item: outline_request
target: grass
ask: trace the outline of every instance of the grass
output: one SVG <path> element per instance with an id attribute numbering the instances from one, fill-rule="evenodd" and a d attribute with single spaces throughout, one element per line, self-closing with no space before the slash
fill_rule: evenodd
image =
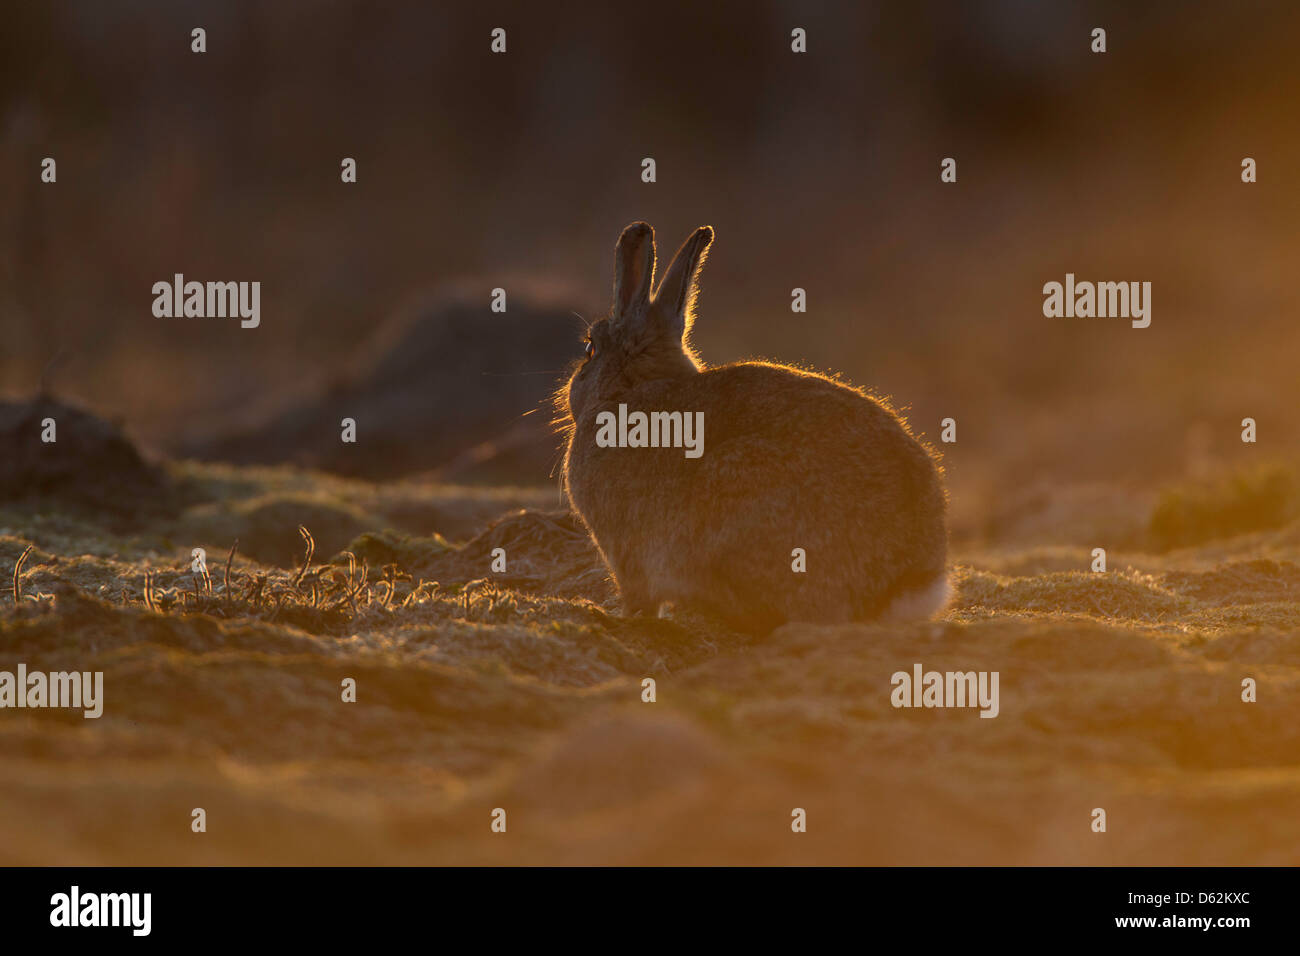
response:
<path id="1" fill-rule="evenodd" d="M 15 562 L 12 580 L 12 594 L 14 606 L 17 606 L 21 600 L 21 579 L 23 566 L 35 545 L 28 545 Z"/>
<path id="2" fill-rule="evenodd" d="M 183 466 L 172 473 L 201 488 L 241 487 L 241 497 L 214 496 L 123 533 L 96 528 L 93 516 L 0 510 L 0 566 L 14 567 L 14 606 L 0 617 L 0 668 L 103 670 L 106 712 L 97 722 L 63 711 L 7 711 L 0 723 L 0 862 L 29 863 L 1285 863 L 1300 838 L 1300 705 L 1300 524 L 1293 522 L 1180 549 L 1111 551 L 1109 573 L 1089 572 L 1091 539 L 1062 543 L 1045 561 L 1014 539 L 958 544 L 955 605 L 939 621 L 894 627 L 789 625 L 757 640 L 684 612 L 671 619 L 623 618 L 594 548 L 547 491 L 464 492 L 449 488 L 371 486 L 293 473 Z M 890 675 L 919 661 L 928 669 L 999 670 L 1002 714 L 991 721 L 957 710 L 896 711 L 889 706 Z M 327 512 L 353 508 L 372 527 L 331 550 L 307 521 L 273 529 L 306 497 Z M 210 539 L 226 524 L 244 536 L 297 538 L 298 556 L 270 563 Z M 447 538 L 417 517 L 395 527 L 384 514 L 431 515 L 395 499 L 483 517 L 476 532 Z M 809 810 L 809 833 L 794 838 L 788 824 L 792 806 Z M 492 808 L 508 809 L 508 836 L 489 833 Z M 1107 808 L 1111 833 L 1092 834 L 1090 811 Z M 192 548 L 225 557 L 195 574 Z M 208 833 L 189 831 L 191 809 L 208 810 Z M 493 549 L 507 550 L 509 573 L 490 573 Z M 1245 677 L 1257 681 L 1258 703 L 1240 701 Z M 357 702 L 342 702 L 344 679 L 356 681 Z M 644 679 L 656 681 L 656 703 L 642 702 Z"/>
<path id="3" fill-rule="evenodd" d="M 1176 485 L 1167 489 L 1161 495 L 1150 519 L 1150 532 L 1156 546 L 1163 549 L 1189 546 L 1251 532 L 1281 527 L 1300 516 L 1300 477 L 1293 468 L 1271 463 L 1239 471 L 1211 480 Z"/>

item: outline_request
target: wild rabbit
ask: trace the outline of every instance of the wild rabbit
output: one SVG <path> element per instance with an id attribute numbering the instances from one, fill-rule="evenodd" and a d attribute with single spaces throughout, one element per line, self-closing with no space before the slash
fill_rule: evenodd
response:
<path id="1" fill-rule="evenodd" d="M 653 296 L 656 258 L 653 228 L 640 221 L 626 227 L 616 246 L 614 301 L 609 317 L 594 322 L 588 333 L 585 360 L 557 394 L 557 407 L 568 432 L 563 478 L 570 503 L 590 531 L 615 578 L 627 613 L 655 612 L 665 601 L 711 611 L 740 629 L 763 632 L 787 621 L 824 622 L 928 617 L 946 605 L 950 592 L 946 569 L 946 497 L 935 461 L 892 410 L 855 388 L 807 371 L 759 361 L 707 368 L 688 345 L 701 268 L 715 233 L 710 226 L 699 227 L 679 250 Z"/>

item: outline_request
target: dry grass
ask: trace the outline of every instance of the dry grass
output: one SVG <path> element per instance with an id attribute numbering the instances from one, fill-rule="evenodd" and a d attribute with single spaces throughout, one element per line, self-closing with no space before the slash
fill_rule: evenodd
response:
<path id="1" fill-rule="evenodd" d="M 313 500 L 327 509 L 352 507 L 375 525 L 334 551 L 321 546 L 311 525 L 296 533 L 300 556 L 265 565 L 230 546 L 209 549 L 210 571 L 193 573 L 189 529 L 242 523 L 240 537 L 269 533 L 257 522 L 285 517 L 277 507 L 248 512 L 246 500 L 283 501 L 282 473 L 184 467 L 188 481 L 246 489 L 228 504 L 202 503 L 125 538 L 48 514 L 43 520 L 0 509 L 0 559 L 25 597 L 0 620 L 4 666 L 105 671 L 105 716 L 93 722 L 64 711 L 6 711 L 0 725 L 0 857 L 6 863 L 755 863 L 1291 863 L 1300 840 L 1300 705 L 1300 526 L 1295 523 L 1177 551 L 1112 553 L 1110 573 L 1089 573 L 1090 540 L 1044 552 L 1003 542 L 958 551 L 957 601 L 942 621 L 903 627 L 790 625 L 759 641 L 731 633 L 705 618 L 622 619 L 595 550 L 563 511 L 511 510 L 462 544 L 410 530 L 377 530 L 393 489 L 319 481 Z M 893 710 L 889 675 L 917 661 L 927 668 L 1000 671 L 1002 713 L 992 721 L 968 711 Z M 508 835 L 488 832 L 492 807 L 508 809 Z M 1111 832 L 1091 834 L 1089 812 L 1105 806 Z M 790 810 L 808 809 L 809 833 L 789 833 Z M 208 810 L 208 833 L 190 833 L 190 809 Z M 1258 681 L 1259 703 L 1240 702 L 1243 677 Z M 509 572 L 491 574 L 493 549 L 505 548 Z M 657 703 L 641 702 L 643 678 L 657 680 Z M 358 702 L 342 703 L 341 682 L 356 679 Z M 454 489 L 423 489 L 445 509 Z"/>
<path id="2" fill-rule="evenodd" d="M 1280 527 L 1300 516 L 1300 478 L 1293 469 L 1273 464 L 1268 464 L 1206 481 L 1184 483 L 1166 490 L 1161 496 L 1151 517 L 1150 530 L 1155 545 L 1164 549 L 1204 543 L 1255 531 Z"/>

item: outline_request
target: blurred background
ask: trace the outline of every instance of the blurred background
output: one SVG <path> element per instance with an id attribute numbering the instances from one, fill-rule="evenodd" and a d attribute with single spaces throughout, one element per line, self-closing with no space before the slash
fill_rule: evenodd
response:
<path id="1" fill-rule="evenodd" d="M 30 395 L 45 375 L 55 394 L 124 421 L 134 438 L 159 453 L 245 460 L 289 460 L 349 472 L 318 449 L 338 447 L 337 395 L 345 408 L 407 376 L 371 417 L 398 429 L 362 472 L 373 479 L 435 468 L 463 480 L 547 483 L 550 464 L 529 453 L 489 470 L 450 466 L 491 457 L 490 444 L 547 394 L 579 350 L 580 319 L 608 308 L 614 240 L 629 220 L 653 222 L 665 257 L 701 222 L 719 230 L 704 280 L 695 342 L 710 363 L 762 356 L 835 371 L 891 397 L 932 442 L 946 416 L 958 420 L 958 444 L 943 446 L 956 502 L 1038 482 L 1165 479 L 1208 461 L 1258 453 L 1238 440 L 1243 416 L 1258 419 L 1260 450 L 1295 449 L 1299 435 L 1295 272 L 1299 7 L 1288 3 L 882 3 L 665 3 L 635 17 L 615 4 L 304 2 L 79 2 L 7 3 L 0 45 L 0 343 L 0 380 L 7 395 Z M 262 326 L 244 331 L 233 321 L 153 317 L 151 284 L 180 272 L 192 279 L 262 282 Z M 1084 279 L 1153 282 L 1151 327 L 1136 331 L 1123 319 L 1045 319 L 1041 286 L 1069 271 Z M 44 156 L 57 158 L 58 185 L 38 182 Z M 510 294 L 508 315 L 489 311 L 493 287 Z M 941 158 L 957 159 L 957 184 L 939 182 Z M 341 158 L 357 159 L 358 183 L 340 183 Z M 790 313 L 791 288 L 807 289 L 808 313 Z M 1258 160 L 1258 184 L 1240 182 L 1244 156 Z M 507 29 L 507 54 L 490 53 L 490 31 Z M 790 52 L 792 28 L 807 29 L 807 54 Z M 1090 52 L 1090 31 L 1107 29 L 1107 53 Z M 190 52 L 193 27 L 207 29 L 207 53 Z M 658 182 L 641 182 L 642 158 L 656 159 Z M 319 428 L 316 453 L 294 443 Z M 403 453 L 438 433 L 427 454 Z M 362 442 L 383 427 L 361 420 Z M 404 372 L 382 366 L 407 354 Z"/>
<path id="2" fill-rule="evenodd" d="M 0 0 L 0 649 L 35 669 L 105 671 L 110 703 L 92 731 L 72 712 L 9 714 L 0 738 L 0 863 L 676 863 L 1293 864 L 1300 837 L 1300 343 L 1296 257 L 1300 5 L 1283 2 L 598 3 Z M 548 396 L 581 353 L 582 320 L 608 308 L 616 236 L 636 218 L 655 224 L 665 260 L 698 224 L 716 227 L 694 341 L 713 364 L 760 356 L 833 371 L 891 398 L 931 443 L 953 417 L 958 442 L 945 445 L 957 601 L 940 621 L 907 627 L 790 625 L 756 643 L 700 619 L 623 618 L 599 555 L 556 493 Z M 927 668 L 1002 672 L 1002 717 L 890 707 L 891 674 L 921 659 Z M 1080 280 L 1152 282 L 1151 321 L 1043 317 L 1043 285 L 1073 272 Z M 261 321 L 154 317 L 152 286 L 179 273 L 191 280 L 261 282 Z M 489 834 L 492 807 L 510 807 L 510 839 Z M 1088 828 L 1095 806 L 1114 815 L 1110 840 Z M 809 833 L 791 840 L 790 807 L 809 809 Z M 647 673 L 664 681 L 653 709 L 639 697 Z M 192 807 L 211 811 L 212 834 L 190 832 Z M 358 677 L 359 704 L 340 704 L 341 677 Z M 509 574 L 486 574 L 498 547 L 510 555 Z M 1242 678 L 1259 681 L 1259 704 L 1242 705 Z M 58 443 L 38 441 L 44 417 L 58 418 Z M 358 443 L 340 442 L 341 418 L 356 418 Z M 211 574 L 192 574 L 194 548 L 206 548 Z M 42 158 L 57 159 L 57 184 L 40 183 Z M 340 182 L 342 158 L 357 159 L 358 183 Z M 940 183 L 942 158 L 957 159 L 957 183 Z M 1241 183 L 1242 158 L 1258 161 L 1258 183 Z M 489 52 L 494 27 L 507 29 L 507 53 Z M 808 53 L 790 52 L 793 28 L 807 30 Z M 1092 28 L 1107 30 L 1107 53 L 1090 52 Z M 793 288 L 807 290 L 808 312 L 790 312 Z M 657 160 L 657 183 L 641 182 L 642 158 Z M 507 290 L 508 312 L 491 312 L 492 289 Z M 1258 443 L 1240 441 L 1245 417 L 1257 420 Z M 206 29 L 207 53 L 191 53 L 193 28 Z"/>

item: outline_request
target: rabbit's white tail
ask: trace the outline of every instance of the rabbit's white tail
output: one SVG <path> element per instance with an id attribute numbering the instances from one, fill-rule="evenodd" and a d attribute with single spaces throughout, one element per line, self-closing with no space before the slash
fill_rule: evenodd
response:
<path id="1" fill-rule="evenodd" d="M 882 620 L 899 622 L 929 619 L 946 607 L 953 596 L 953 591 L 946 571 L 943 571 L 927 584 L 901 592 L 892 599 L 881 616 Z"/>

